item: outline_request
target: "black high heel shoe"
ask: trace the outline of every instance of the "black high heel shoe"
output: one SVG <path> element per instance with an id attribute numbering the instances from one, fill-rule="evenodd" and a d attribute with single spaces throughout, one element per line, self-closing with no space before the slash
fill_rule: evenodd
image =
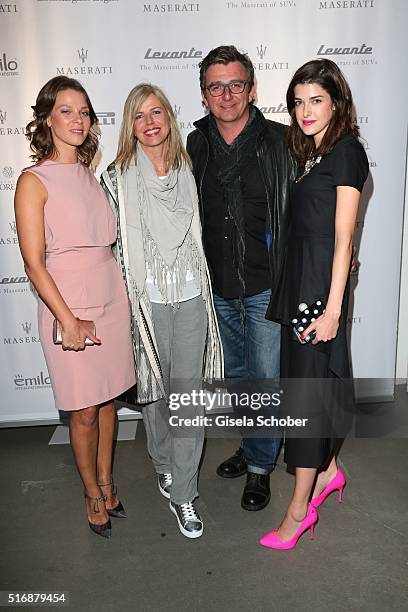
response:
<path id="1" fill-rule="evenodd" d="M 127 515 L 121 502 L 119 500 L 117 506 L 111 509 L 106 508 L 109 515 L 116 518 L 127 518 Z M 117 495 L 117 487 L 114 485 L 113 478 L 111 478 L 110 483 L 98 483 L 99 488 L 100 487 L 112 486 L 112 491 L 111 495 L 104 497 L 107 499 L 111 499 Z"/>
<path id="2" fill-rule="evenodd" d="M 110 519 L 102 524 L 97 524 L 93 523 L 88 519 L 89 526 L 92 531 L 97 534 L 105 538 L 110 539 L 111 537 L 111 523 Z M 97 497 L 93 497 L 88 495 L 84 493 L 85 498 L 94 501 L 93 513 L 97 514 L 100 513 L 99 504 L 101 501 L 105 502 L 108 498 L 104 495 Z"/>

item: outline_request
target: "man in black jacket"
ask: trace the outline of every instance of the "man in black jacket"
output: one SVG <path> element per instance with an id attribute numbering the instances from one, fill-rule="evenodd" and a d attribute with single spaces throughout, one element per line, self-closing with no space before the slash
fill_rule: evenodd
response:
<path id="1" fill-rule="evenodd" d="M 200 81 L 203 103 L 210 113 L 195 123 L 196 130 L 188 135 L 187 149 L 192 161 L 199 197 L 204 246 L 212 278 L 215 305 L 224 351 L 226 379 L 275 381 L 279 375 L 280 325 L 265 319 L 266 310 L 281 269 L 289 221 L 289 191 L 297 170 L 286 146 L 286 126 L 265 119 L 261 112 L 253 105 L 255 95 L 254 70 L 251 60 L 232 46 L 221 46 L 211 51 L 200 64 Z M 217 472 L 221 477 L 232 478 L 247 474 L 247 479 L 240 505 L 247 510 L 261 510 L 270 500 L 269 475 L 275 465 L 281 437 L 277 432 L 270 437 L 245 436 L 238 451 L 218 467 Z"/>

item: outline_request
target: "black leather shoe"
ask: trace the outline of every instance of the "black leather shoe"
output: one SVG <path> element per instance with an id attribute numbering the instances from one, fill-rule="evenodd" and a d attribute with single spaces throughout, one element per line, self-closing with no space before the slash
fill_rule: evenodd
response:
<path id="1" fill-rule="evenodd" d="M 235 478 L 241 476 L 247 472 L 247 467 L 242 448 L 240 447 L 235 453 L 235 454 L 220 464 L 217 469 L 216 472 L 218 475 L 224 478 Z"/>
<path id="2" fill-rule="evenodd" d="M 259 474 L 250 472 L 247 476 L 247 481 L 241 499 L 241 507 L 246 510 L 251 511 L 257 511 L 266 507 L 270 500 L 270 474 Z"/>

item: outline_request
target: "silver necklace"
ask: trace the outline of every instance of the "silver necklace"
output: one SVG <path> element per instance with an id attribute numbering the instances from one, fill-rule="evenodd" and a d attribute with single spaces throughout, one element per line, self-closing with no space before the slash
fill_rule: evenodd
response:
<path id="1" fill-rule="evenodd" d="M 320 155 L 315 158 L 311 158 L 306 161 L 304 171 L 301 176 L 297 178 L 295 182 L 298 183 L 306 176 L 309 174 L 313 167 L 320 163 L 322 156 Z"/>

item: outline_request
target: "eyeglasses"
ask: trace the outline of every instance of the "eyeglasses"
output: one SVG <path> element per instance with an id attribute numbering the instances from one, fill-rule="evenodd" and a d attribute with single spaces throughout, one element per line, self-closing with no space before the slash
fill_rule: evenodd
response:
<path id="1" fill-rule="evenodd" d="M 214 97 L 218 97 L 224 95 L 225 91 L 227 88 L 231 94 L 239 94 L 243 92 L 248 82 L 247 80 L 239 80 L 228 83 L 217 82 L 210 85 L 204 88 L 209 91 L 210 95 Z"/>

